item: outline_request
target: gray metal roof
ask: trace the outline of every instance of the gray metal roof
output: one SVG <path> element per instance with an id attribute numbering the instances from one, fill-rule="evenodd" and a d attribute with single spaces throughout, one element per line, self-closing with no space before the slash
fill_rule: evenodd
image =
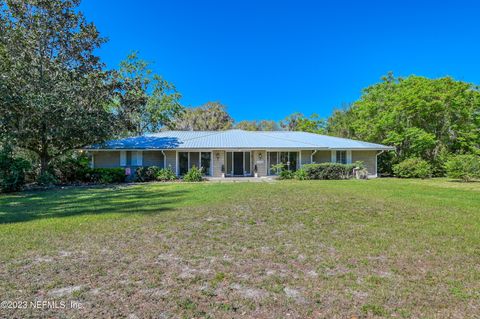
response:
<path id="1" fill-rule="evenodd" d="M 162 150 L 173 149 L 308 149 L 328 149 L 389 150 L 394 148 L 388 146 L 366 142 L 311 133 L 304 132 L 282 131 L 258 131 L 228 130 L 226 131 L 166 131 L 143 136 L 126 138 L 108 141 L 102 144 L 91 145 L 85 148 L 90 150 L 99 149 L 129 149 L 133 150 L 152 149 Z"/>

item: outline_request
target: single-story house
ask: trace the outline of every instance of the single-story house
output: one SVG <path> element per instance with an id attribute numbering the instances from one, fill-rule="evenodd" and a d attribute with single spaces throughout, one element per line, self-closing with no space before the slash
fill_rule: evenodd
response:
<path id="1" fill-rule="evenodd" d="M 194 166 L 202 168 L 207 176 L 219 177 L 224 176 L 253 176 L 255 171 L 258 176 L 267 176 L 276 174 L 270 167 L 282 162 L 289 170 L 295 170 L 308 163 L 334 162 L 339 163 L 352 163 L 362 160 L 372 178 L 377 176 L 377 156 L 382 152 L 394 148 L 388 146 L 366 142 L 304 132 L 280 131 L 247 131 L 234 129 L 223 131 L 167 131 L 141 136 L 108 141 L 102 144 L 93 145 L 85 148 L 91 155 L 91 165 L 95 168 L 114 168 L 121 167 L 133 169 L 142 166 L 170 167 L 180 177 Z"/>

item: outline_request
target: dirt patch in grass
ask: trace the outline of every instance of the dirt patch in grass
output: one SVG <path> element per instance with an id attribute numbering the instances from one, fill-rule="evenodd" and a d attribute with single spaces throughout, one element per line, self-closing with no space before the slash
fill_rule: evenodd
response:
<path id="1" fill-rule="evenodd" d="M 28 221 L 0 225 L 0 244 L 6 248 L 0 259 L 0 300 L 36 300 L 80 302 L 82 309 L 1 309 L 0 317 L 54 317 L 87 318 L 100 317 L 159 318 L 277 318 L 281 317 L 306 318 L 429 317 L 433 318 L 470 317 L 480 309 L 480 233 L 480 200 L 477 189 L 444 186 L 446 181 L 413 182 L 393 179 L 371 181 L 246 183 L 182 185 L 175 184 L 135 186 L 114 190 L 81 188 L 39 193 L 31 196 L 0 197 L 0 216 L 12 214 L 21 207 L 30 209 Z M 70 199 L 84 197 L 86 213 L 67 203 Z M 35 216 L 59 205 L 65 209 L 56 217 L 50 213 L 49 218 Z M 167 194 L 181 194 L 170 202 Z M 15 205 L 2 205 L 11 201 L 20 202 Z"/>

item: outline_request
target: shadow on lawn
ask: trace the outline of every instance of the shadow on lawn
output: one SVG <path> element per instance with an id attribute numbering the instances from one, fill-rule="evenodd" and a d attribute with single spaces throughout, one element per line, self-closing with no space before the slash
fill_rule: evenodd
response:
<path id="1" fill-rule="evenodd" d="M 131 186 L 105 186 L 101 187 L 76 188 L 68 189 L 58 189 L 50 191 L 41 191 L 27 192 L 0 198 L 0 224 L 30 221 L 38 219 L 109 213 L 128 213 L 153 214 L 172 209 L 180 203 L 188 191 L 182 190 L 168 190 L 160 187 L 150 188 Z"/>
<path id="2" fill-rule="evenodd" d="M 466 181 L 459 179 L 455 179 L 451 180 L 448 180 L 448 182 L 455 183 L 461 183 L 466 185 L 471 184 L 480 183 L 480 180 L 476 179 L 478 180 L 472 180 Z"/>

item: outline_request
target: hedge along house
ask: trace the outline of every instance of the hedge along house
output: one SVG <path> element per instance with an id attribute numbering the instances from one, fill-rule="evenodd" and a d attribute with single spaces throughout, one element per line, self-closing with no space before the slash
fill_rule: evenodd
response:
<path id="1" fill-rule="evenodd" d="M 347 164 L 362 160 L 368 171 L 370 177 L 377 177 L 377 157 L 382 151 L 394 149 L 392 147 L 348 139 L 303 132 L 279 131 L 258 131 L 229 130 L 225 131 L 168 131 L 140 136 L 108 141 L 103 144 L 93 145 L 85 148 L 91 155 L 91 165 L 95 168 L 114 168 L 123 167 L 132 172 L 139 166 L 156 166 L 164 168 L 170 167 L 180 177 L 194 166 L 203 169 L 205 175 L 214 177 L 247 176 L 253 176 L 255 172 L 259 176 L 275 175 L 275 171 L 271 169 L 273 165 L 283 163 L 285 168 L 295 171 L 305 164 L 312 163 L 334 162 Z"/>

